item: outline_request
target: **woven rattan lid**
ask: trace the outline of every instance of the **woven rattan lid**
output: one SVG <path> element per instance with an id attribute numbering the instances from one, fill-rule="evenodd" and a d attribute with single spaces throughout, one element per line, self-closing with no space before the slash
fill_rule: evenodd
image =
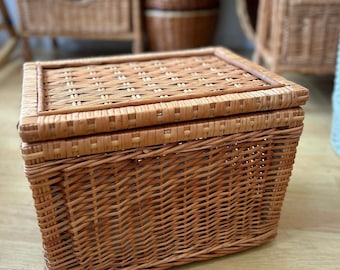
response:
<path id="1" fill-rule="evenodd" d="M 19 132 L 24 142 L 43 141 L 101 133 L 194 120 L 259 111 L 266 111 L 299 106 L 306 102 L 308 95 L 307 90 L 240 57 L 225 49 L 217 47 L 202 49 L 172 52 L 73 60 L 26 63 L 24 67 L 22 106 L 19 127 Z"/>

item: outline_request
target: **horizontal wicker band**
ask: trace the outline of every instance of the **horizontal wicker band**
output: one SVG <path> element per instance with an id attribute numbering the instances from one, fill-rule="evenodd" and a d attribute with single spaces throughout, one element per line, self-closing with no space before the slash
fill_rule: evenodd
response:
<path id="1" fill-rule="evenodd" d="M 214 8 L 218 6 L 219 2 L 219 0 L 198 0 L 200 1 L 194 0 L 145 0 L 144 5 L 146 9 L 150 9 L 171 10 L 197 10 L 201 9 Z"/>
<path id="2" fill-rule="evenodd" d="M 235 134 L 237 140 L 241 140 L 241 132 L 257 131 L 267 133 L 266 129 L 281 127 L 294 127 L 301 126 L 304 117 L 303 110 L 297 108 L 267 113 L 260 113 L 247 116 L 233 117 L 208 121 L 195 122 L 191 122 L 180 125 L 172 125 L 142 130 L 133 130 L 125 132 L 120 132 L 111 134 L 65 140 L 46 142 L 34 144 L 22 144 L 22 154 L 23 158 L 27 164 L 39 163 L 50 160 L 88 155 L 95 153 L 102 153 L 122 150 L 139 147 L 144 147 L 152 145 L 159 145 L 177 142 L 192 140 L 199 138 L 206 138 L 231 134 Z"/>
<path id="3" fill-rule="evenodd" d="M 206 10 L 202 10 L 186 11 L 178 11 L 158 10 L 146 10 L 145 12 L 146 16 L 158 17 L 167 18 L 179 18 L 196 17 L 200 17 L 216 15 L 218 13 L 218 9 L 210 9 Z"/>

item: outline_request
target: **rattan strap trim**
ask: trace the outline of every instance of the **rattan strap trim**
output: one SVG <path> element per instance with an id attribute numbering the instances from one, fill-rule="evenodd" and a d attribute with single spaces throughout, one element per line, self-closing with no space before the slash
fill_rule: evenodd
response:
<path id="1" fill-rule="evenodd" d="M 126 132 L 119 132 L 105 135 L 100 135 L 64 140 L 57 140 L 49 142 L 22 144 L 22 154 L 23 158 L 27 164 L 36 163 L 40 163 L 45 161 L 108 152 L 121 150 L 135 148 L 179 142 L 232 134 L 241 141 L 242 136 L 240 133 L 252 131 L 256 131 L 264 134 L 268 133 L 267 129 L 279 127 L 292 127 L 301 126 L 304 117 L 303 110 L 299 108 L 279 111 L 275 111 L 268 113 L 260 113 L 247 116 L 225 118 L 214 120 L 193 122 L 177 125 L 171 125 L 141 130 L 136 129 Z"/>

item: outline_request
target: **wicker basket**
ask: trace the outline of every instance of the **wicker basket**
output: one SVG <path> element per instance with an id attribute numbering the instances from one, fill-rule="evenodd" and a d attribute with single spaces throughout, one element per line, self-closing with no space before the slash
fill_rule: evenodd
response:
<path id="1" fill-rule="evenodd" d="M 21 20 L 22 36 L 26 45 L 26 49 L 28 49 L 26 37 L 39 36 L 48 36 L 53 38 L 60 37 L 82 38 L 89 39 L 113 39 L 132 40 L 134 43 L 133 52 L 140 52 L 142 49 L 142 41 L 140 21 L 141 21 L 140 0 L 41 0 L 17 0 L 18 7 Z M 29 51 L 25 54 L 30 55 Z"/>
<path id="2" fill-rule="evenodd" d="M 270 69 L 277 72 L 292 71 L 315 74 L 330 73 L 334 73 L 336 60 L 337 45 L 340 27 L 340 2 L 337 0 L 327 0 L 323 1 L 315 0 L 280 0 L 276 1 L 262 0 L 259 6 L 259 15 L 257 25 L 256 42 L 254 60 L 258 62 L 263 59 Z"/>
<path id="3" fill-rule="evenodd" d="M 282 203 L 292 168 L 297 145 L 302 129 L 303 111 L 299 106 L 305 103 L 308 95 L 307 90 L 241 58 L 222 48 L 207 49 L 104 58 L 31 63 L 25 63 L 22 107 L 19 129 L 23 141 L 21 149 L 25 165 L 25 172 L 32 188 L 47 264 L 50 269 L 163 269 L 197 260 L 203 260 L 247 249 L 271 240 L 276 234 Z"/>
<path id="4" fill-rule="evenodd" d="M 188 11 L 183 11 L 149 10 L 145 11 L 146 19 L 146 24 L 149 49 L 153 51 L 162 51 L 186 49 L 207 46 L 213 42 L 214 35 L 216 28 L 218 13 L 218 9 L 208 9 L 210 10 Z"/>
<path id="5" fill-rule="evenodd" d="M 194 0 L 145 0 L 145 8 L 150 9 L 171 10 L 195 10 L 204 9 L 217 8 L 219 4 L 219 0 L 198 0 L 200 1 Z"/>

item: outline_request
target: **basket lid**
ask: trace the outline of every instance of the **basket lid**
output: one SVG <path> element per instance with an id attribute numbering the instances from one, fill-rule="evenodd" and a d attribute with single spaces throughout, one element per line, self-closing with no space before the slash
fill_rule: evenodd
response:
<path id="1" fill-rule="evenodd" d="M 173 123 L 260 111 L 264 111 L 295 107 L 304 104 L 308 97 L 308 90 L 273 73 L 223 48 L 214 47 L 210 48 L 169 52 L 72 60 L 36 62 L 25 63 L 24 70 L 22 104 L 19 125 L 19 132 L 23 142 L 37 142 L 65 138 Z"/>

